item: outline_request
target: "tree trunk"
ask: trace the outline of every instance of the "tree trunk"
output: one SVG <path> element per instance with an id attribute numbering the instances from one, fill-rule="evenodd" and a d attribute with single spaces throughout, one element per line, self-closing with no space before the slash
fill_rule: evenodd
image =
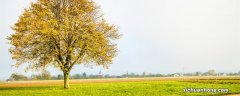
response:
<path id="1" fill-rule="evenodd" d="M 69 88 L 69 72 L 64 72 L 64 88 L 67 89 Z"/>

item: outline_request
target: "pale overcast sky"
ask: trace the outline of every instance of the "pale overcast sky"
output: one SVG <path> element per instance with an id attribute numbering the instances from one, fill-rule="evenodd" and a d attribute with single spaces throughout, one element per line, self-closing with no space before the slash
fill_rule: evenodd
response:
<path id="1" fill-rule="evenodd" d="M 240 71 L 240 16 L 240 4 L 238 0 L 95 0 L 97 4 L 101 6 L 102 11 L 109 22 L 118 26 L 119 28 L 119 32 L 124 35 L 118 42 L 120 54 L 115 59 L 109 70 L 105 70 L 100 67 L 89 68 L 85 68 L 82 66 L 77 66 L 72 70 L 72 74 L 86 72 L 89 74 L 97 74 L 101 69 L 104 74 L 114 74 L 116 75 L 128 72 L 142 73 L 143 72 L 159 73 L 163 74 L 179 72 L 192 72 L 199 71 L 203 72 L 213 68 L 218 72 L 236 72 Z M 17 69 L 10 66 L 10 65 L 16 63 L 11 58 L 8 50 L 10 46 L 7 42 L 6 37 L 13 32 L 10 28 L 17 20 L 19 15 L 22 13 L 24 8 L 28 8 L 32 0 L 0 0 L 0 27 L 1 31 L 0 40 L 0 80 L 8 78 L 11 73 L 32 74 L 32 72 L 24 73 L 24 66 Z M 52 74 L 58 74 L 62 72 L 57 69 L 48 68 Z"/>

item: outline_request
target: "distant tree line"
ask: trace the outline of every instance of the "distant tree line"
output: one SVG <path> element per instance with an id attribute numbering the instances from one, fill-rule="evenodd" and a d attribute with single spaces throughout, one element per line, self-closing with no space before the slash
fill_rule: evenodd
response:
<path id="1" fill-rule="evenodd" d="M 25 76 L 26 75 L 16 73 L 12 73 L 10 77 L 5 81 L 20 81 L 35 80 L 63 80 L 64 78 L 65 77 L 61 74 L 55 75 L 57 76 L 51 75 L 52 74 L 48 71 L 45 70 L 40 73 L 42 74 L 33 74 L 29 77 Z M 72 79 L 84 79 L 91 78 L 94 76 L 92 75 L 87 76 L 86 72 L 83 72 L 83 74 L 75 74 L 69 77 Z"/>
<path id="2" fill-rule="evenodd" d="M 86 71 L 81 74 L 75 74 L 70 76 L 70 79 L 89 79 L 106 78 L 135 78 L 152 77 L 171 77 L 188 76 L 240 76 L 240 71 L 237 73 L 216 73 L 215 70 L 208 70 L 207 72 L 203 72 L 187 73 L 182 73 L 164 74 L 156 74 L 143 72 L 142 74 L 130 73 L 127 72 L 127 73 L 120 75 L 113 75 L 107 74 L 103 75 L 101 72 L 101 70 L 98 74 L 92 75 L 87 75 Z M 63 80 L 64 78 L 64 76 L 60 74 L 56 75 L 57 76 L 51 75 L 50 71 L 44 70 L 40 73 L 42 74 L 33 74 L 29 77 L 26 76 L 21 74 L 14 73 L 6 80 L 9 81 L 18 81 L 35 80 Z"/>

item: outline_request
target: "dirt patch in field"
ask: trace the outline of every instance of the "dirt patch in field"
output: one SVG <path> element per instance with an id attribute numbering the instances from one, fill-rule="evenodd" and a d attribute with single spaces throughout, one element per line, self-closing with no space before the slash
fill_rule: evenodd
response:
<path id="1" fill-rule="evenodd" d="M 178 81 L 193 80 L 214 79 L 240 79 L 239 77 L 212 77 L 208 76 L 210 77 L 167 77 L 151 78 L 122 78 L 106 79 L 86 79 L 74 80 L 70 80 L 70 84 L 74 84 L 91 83 L 103 83 L 126 82 L 135 82 L 152 81 L 172 81 L 170 80 Z M 59 85 L 63 85 L 63 80 L 46 80 L 42 81 L 17 81 L 9 82 L 1 84 L 0 83 L 0 87 L 19 87 L 36 86 L 46 86 Z"/>
<path id="2" fill-rule="evenodd" d="M 231 95 L 224 95 L 227 96 L 240 96 L 240 94 L 233 94 Z"/>

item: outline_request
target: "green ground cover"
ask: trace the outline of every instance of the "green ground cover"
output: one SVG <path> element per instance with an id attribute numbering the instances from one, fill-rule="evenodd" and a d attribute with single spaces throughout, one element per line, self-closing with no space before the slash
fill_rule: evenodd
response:
<path id="1" fill-rule="evenodd" d="M 205 96 L 209 95 L 210 96 L 214 95 L 219 96 L 217 95 L 235 94 L 239 94 L 240 92 L 240 79 L 228 79 L 218 80 L 210 79 L 208 80 L 167 80 L 153 81 L 123 82 L 116 82 L 88 83 L 71 84 L 71 85 L 70 89 L 63 89 L 63 85 L 52 85 L 50 84 L 46 86 L 22 86 L 10 87 L 5 84 L 4 86 L 0 86 L 0 96 L 200 96 Z M 222 92 L 210 93 L 212 92 L 189 93 L 183 92 L 184 87 L 185 88 L 225 88 L 229 89 L 229 92 L 225 93 L 226 92 Z"/>

